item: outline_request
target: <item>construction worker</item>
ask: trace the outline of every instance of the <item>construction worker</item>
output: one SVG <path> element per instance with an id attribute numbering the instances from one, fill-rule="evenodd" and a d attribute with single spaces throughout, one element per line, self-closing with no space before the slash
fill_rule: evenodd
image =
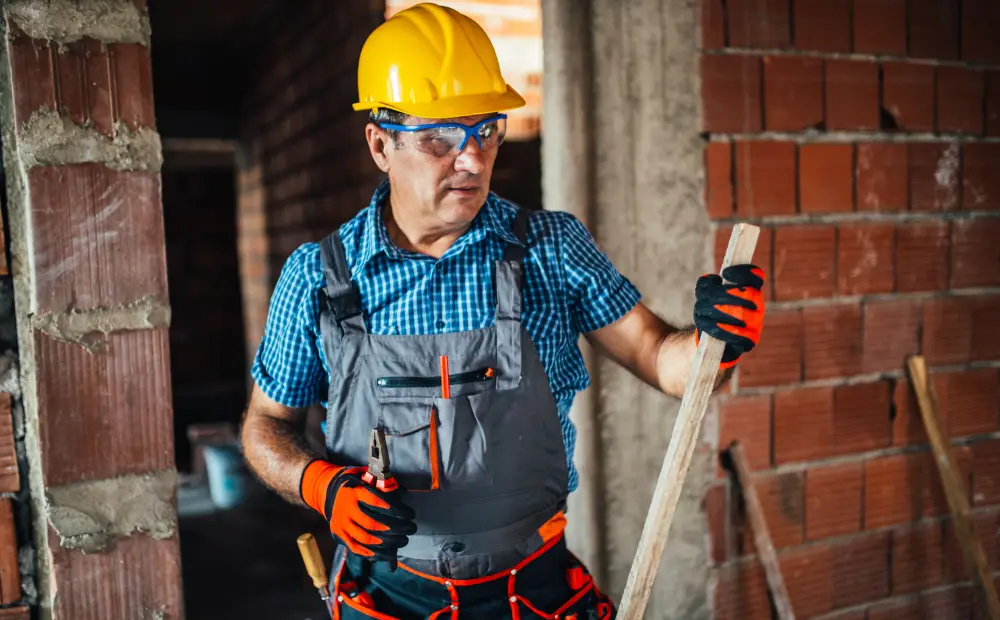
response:
<path id="1" fill-rule="evenodd" d="M 524 210 L 488 191 L 491 171 L 506 130 L 505 111 L 524 106 L 524 98 L 504 81 L 491 41 L 473 19 L 435 4 L 420 4 L 395 14 L 371 33 L 359 56 L 357 110 L 369 111 L 365 134 L 373 162 L 386 174 L 365 210 L 320 241 L 299 246 L 286 260 L 272 296 L 265 331 L 252 367 L 254 386 L 242 430 L 244 453 L 252 469 L 272 489 L 321 513 L 338 543 L 332 565 L 333 605 L 339 618 L 613 618 L 615 609 L 565 543 L 566 498 L 578 485 L 572 457 L 575 433 L 568 416 L 574 394 L 589 384 L 577 343 L 580 335 L 654 388 L 681 398 L 700 335 L 706 333 L 727 343 L 716 386 L 724 384 L 738 360 L 758 343 L 764 318 L 763 271 L 754 265 L 735 265 L 721 276 L 707 274 L 696 281 L 693 326 L 671 327 L 642 304 L 636 287 L 615 268 L 580 222 L 568 213 Z M 324 453 L 312 451 L 298 429 L 308 407 L 318 402 L 326 408 Z M 383 434 L 394 491 L 367 477 L 373 431 Z"/>

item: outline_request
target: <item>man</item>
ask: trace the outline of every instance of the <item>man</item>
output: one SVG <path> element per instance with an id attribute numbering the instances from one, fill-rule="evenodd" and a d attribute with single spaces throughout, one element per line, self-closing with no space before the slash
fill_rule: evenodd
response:
<path id="1" fill-rule="evenodd" d="M 763 273 L 753 265 L 738 265 L 723 274 L 736 285 L 724 285 L 717 274 L 698 279 L 693 328 L 672 328 L 641 304 L 637 289 L 610 263 L 583 226 L 568 213 L 527 212 L 489 192 L 490 174 L 505 131 L 505 111 L 522 106 L 525 100 L 503 80 L 492 44 L 477 24 L 457 11 L 423 3 L 394 15 L 371 34 L 360 55 L 356 110 L 369 110 L 366 138 L 374 162 L 386 175 L 367 208 L 320 242 L 303 244 L 287 260 L 273 294 L 266 329 L 251 372 L 256 381 L 241 434 L 247 461 L 266 485 L 322 514 L 339 544 L 332 566 L 335 605 L 340 618 L 612 618 L 614 609 L 564 542 L 566 497 L 578 484 L 572 460 L 575 435 L 568 414 L 573 395 L 589 382 L 576 344 L 580 334 L 649 385 L 681 398 L 701 332 L 727 342 L 717 385 L 722 385 L 739 359 L 759 341 L 764 316 Z M 398 490 L 382 490 L 365 477 L 373 428 L 382 432 Z M 307 408 L 318 401 L 327 409 L 324 454 L 311 451 L 297 429 Z"/>

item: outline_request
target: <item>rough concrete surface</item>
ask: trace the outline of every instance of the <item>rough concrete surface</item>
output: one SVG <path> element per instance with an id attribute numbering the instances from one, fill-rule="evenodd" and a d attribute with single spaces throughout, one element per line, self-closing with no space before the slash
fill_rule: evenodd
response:
<path id="1" fill-rule="evenodd" d="M 107 344 L 106 336 L 116 332 L 170 327 L 171 310 L 169 306 L 150 296 L 146 296 L 131 304 L 117 308 L 74 309 L 67 312 L 35 315 L 32 320 L 35 328 L 58 340 L 83 346 L 88 352 L 95 353 L 101 351 Z"/>
<path id="2" fill-rule="evenodd" d="M 148 15 L 129 0 L 7 0 L 5 9 L 10 20 L 31 37 L 41 39 L 48 39 L 61 43 L 68 43 L 87 37 L 110 43 L 140 43 L 148 46 L 151 32 Z"/>
<path id="3" fill-rule="evenodd" d="M 19 133 L 19 152 L 26 169 L 41 165 L 56 165 L 94 162 L 104 164 L 113 169 L 123 171 L 140 171 L 159 172 L 162 165 L 162 150 L 159 133 L 143 126 L 134 131 L 120 123 L 116 123 L 113 140 L 93 128 L 79 126 L 57 112 L 46 107 L 37 112 L 24 124 Z"/>
<path id="4" fill-rule="evenodd" d="M 589 42 L 578 35 L 577 46 L 590 50 L 592 85 L 582 98 L 591 107 L 585 114 L 571 108 L 568 114 L 577 121 L 553 124 L 563 132 L 546 131 L 547 153 L 562 149 L 590 153 L 588 188 L 593 205 L 589 228 L 612 261 L 642 292 L 645 304 L 676 326 L 691 326 L 695 279 L 712 268 L 712 231 L 702 198 L 703 178 L 698 99 L 695 9 L 689 0 L 591 0 L 578 8 L 589 21 Z M 620 601 L 681 401 L 658 393 L 609 360 L 600 359 L 593 370 L 597 399 L 597 420 L 587 432 L 596 432 L 603 464 L 601 478 L 590 482 L 604 499 L 601 515 L 607 562 L 605 589 Z M 700 501 L 713 471 L 711 442 L 715 421 L 710 408 L 675 513 L 645 617 L 696 620 L 708 617 L 709 571 L 706 524 Z M 580 89 L 570 69 L 546 75 L 543 101 Z M 546 178 L 546 208 L 569 209 L 548 198 L 565 187 L 554 176 Z M 545 54 L 573 54 L 573 45 L 549 45 L 548 30 Z M 566 138 L 570 131 L 588 132 L 588 139 Z M 546 67 L 559 66 L 558 59 L 546 58 Z M 563 160 L 544 159 L 542 168 Z"/>
<path id="5" fill-rule="evenodd" d="M 176 471 L 169 470 L 157 473 L 83 482 L 46 490 L 46 512 L 49 522 L 58 535 L 61 547 L 76 549 L 88 553 L 100 552 L 113 544 L 116 539 L 141 532 L 158 539 L 170 538 L 176 532 L 177 516 L 173 501 L 178 480 Z"/>

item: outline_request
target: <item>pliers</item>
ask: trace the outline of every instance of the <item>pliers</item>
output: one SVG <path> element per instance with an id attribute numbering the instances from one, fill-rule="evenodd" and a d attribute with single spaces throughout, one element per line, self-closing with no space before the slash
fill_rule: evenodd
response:
<path id="1" fill-rule="evenodd" d="M 390 472 L 390 461 L 384 431 L 378 428 L 372 428 L 369 450 L 368 468 L 361 478 L 364 482 L 386 492 L 396 491 L 399 485 Z"/>

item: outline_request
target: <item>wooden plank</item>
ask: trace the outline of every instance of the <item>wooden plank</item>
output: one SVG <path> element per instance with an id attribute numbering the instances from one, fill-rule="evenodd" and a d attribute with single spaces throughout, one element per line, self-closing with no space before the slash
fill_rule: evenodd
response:
<path id="1" fill-rule="evenodd" d="M 751 476 L 751 471 L 744 452 L 738 441 L 734 441 L 729 447 L 728 451 L 750 520 L 757 554 L 764 569 L 768 585 L 770 589 L 779 620 L 794 620 L 795 617 L 787 589 L 783 580 L 779 562 L 774 547 L 761 503 Z"/>
<path id="2" fill-rule="evenodd" d="M 0 502 L 0 603 L 6 605 L 14 603 L 21 599 L 21 581 L 18 555 L 19 551 L 16 536 L 12 500 L 3 498 Z"/>
<path id="3" fill-rule="evenodd" d="M 626 583 L 618 618 L 622 620 L 639 620 L 643 615 L 667 539 L 671 523 L 690 464 L 697 439 L 716 380 L 724 348 L 724 342 L 706 335 L 700 339 L 681 403 L 679 412 L 659 475 L 632 565 Z M 742 223 L 734 226 L 720 272 L 731 264 L 745 264 L 751 261 L 759 233 L 759 227 Z"/>
<path id="4" fill-rule="evenodd" d="M 17 607 L 0 609 L 0 619 L 5 620 L 31 620 L 30 612 L 30 608 L 26 606 L 21 606 Z"/>
<path id="5" fill-rule="evenodd" d="M 13 422 L 11 395 L 5 392 L 0 392 L 0 492 L 9 493 L 16 493 L 20 491 L 19 465 L 17 458 Z"/>
<path id="6" fill-rule="evenodd" d="M 925 358 L 915 354 L 907 359 L 910 381 L 916 396 L 926 431 L 932 447 L 947 502 L 954 521 L 954 529 L 973 578 L 973 582 L 981 590 L 983 607 L 991 620 L 1000 620 L 1000 608 L 993 578 L 983 549 L 975 535 L 969 514 L 971 509 L 967 497 L 967 490 L 962 482 L 958 465 L 940 426 L 936 393 L 928 379 Z"/>

